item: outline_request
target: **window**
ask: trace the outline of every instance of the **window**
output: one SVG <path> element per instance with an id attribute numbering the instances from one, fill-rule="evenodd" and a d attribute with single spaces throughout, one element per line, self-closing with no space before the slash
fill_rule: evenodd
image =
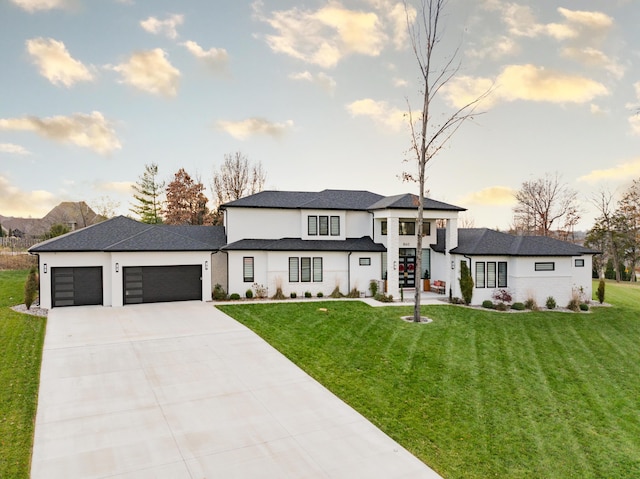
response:
<path id="1" fill-rule="evenodd" d="M 243 257 L 243 282 L 249 282 L 254 283 L 254 257 Z"/>
<path id="2" fill-rule="evenodd" d="M 385 220 L 384 219 L 381 223 L 381 235 L 387 235 L 387 221 Z"/>
<path id="3" fill-rule="evenodd" d="M 535 265 L 535 271 L 554 271 L 555 269 L 555 263 L 553 262 L 536 262 Z"/>
<path id="4" fill-rule="evenodd" d="M 486 265 L 486 275 L 487 287 L 490 288 L 495 288 L 496 286 L 496 263 L 494 262 L 487 262 Z"/>
<path id="5" fill-rule="evenodd" d="M 319 216 L 319 234 L 325 236 L 329 235 L 329 217 L 327 216 Z"/>
<path id="6" fill-rule="evenodd" d="M 498 287 L 500 288 L 504 288 L 508 287 L 507 282 L 507 262 L 498 262 Z"/>
<path id="7" fill-rule="evenodd" d="M 321 257 L 314 257 L 313 260 L 313 281 L 316 282 L 322 282 L 323 280 L 323 261 Z"/>
<path id="8" fill-rule="evenodd" d="M 295 257 L 290 257 L 289 260 L 289 282 L 298 282 L 299 280 L 299 258 Z"/>
<path id="9" fill-rule="evenodd" d="M 411 221 L 404 221 L 400 220 L 399 223 L 399 235 L 416 235 L 416 223 Z M 423 221 L 423 236 L 426 235 L 427 236 L 431 234 L 431 223 L 428 221 Z M 382 219 L 381 224 L 381 235 L 387 235 L 387 221 Z"/>
<path id="10" fill-rule="evenodd" d="M 318 234 L 318 229 L 317 216 L 313 216 L 311 215 L 309 216 L 308 217 L 308 235 L 310 236 L 314 236 Z"/>
<path id="11" fill-rule="evenodd" d="M 416 224 L 415 222 L 407 221 L 400 221 L 399 224 L 399 234 L 402 235 L 415 235 L 415 230 Z"/>
<path id="12" fill-rule="evenodd" d="M 330 234 L 333 236 L 339 236 L 340 234 L 340 217 L 338 216 L 331 216 L 330 219 Z"/>
<path id="13" fill-rule="evenodd" d="M 423 236 L 429 236 L 431 233 L 431 223 L 427 221 L 423 221 L 423 232 L 422 230 Z"/>
<path id="14" fill-rule="evenodd" d="M 321 257 L 300 257 L 302 258 L 294 257 L 289 257 L 289 282 L 314 282 L 323 282 L 323 262 Z"/>
<path id="15" fill-rule="evenodd" d="M 370 266 L 371 264 L 371 258 L 369 257 L 361 257 L 363 258 L 359 258 L 359 265 L 362 266 Z"/>
<path id="16" fill-rule="evenodd" d="M 475 283 L 476 288 L 485 288 L 485 263 L 483 262 L 476 262 L 475 273 L 476 278 Z"/>
<path id="17" fill-rule="evenodd" d="M 584 259 L 575 259 L 575 267 L 584 267 L 585 265 Z"/>

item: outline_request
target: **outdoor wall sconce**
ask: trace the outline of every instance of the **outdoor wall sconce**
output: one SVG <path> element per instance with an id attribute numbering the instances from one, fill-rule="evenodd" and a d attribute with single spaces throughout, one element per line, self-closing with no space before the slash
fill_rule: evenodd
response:
<path id="1" fill-rule="evenodd" d="M 208 261 L 205 261 L 205 270 L 208 270 Z"/>
<path id="2" fill-rule="evenodd" d="M 395 260 L 393 263 L 393 269 L 394 271 L 397 270 L 397 263 Z"/>
<path id="3" fill-rule="evenodd" d="M 451 263 L 451 269 L 455 269 L 455 261 L 452 260 Z"/>
<path id="4" fill-rule="evenodd" d="M 115 263 L 115 270 L 117 274 L 119 271 L 119 263 Z"/>
<path id="5" fill-rule="evenodd" d="M 47 263 L 44 263 L 43 266 L 43 273 L 45 273 L 46 275 L 47 271 Z"/>

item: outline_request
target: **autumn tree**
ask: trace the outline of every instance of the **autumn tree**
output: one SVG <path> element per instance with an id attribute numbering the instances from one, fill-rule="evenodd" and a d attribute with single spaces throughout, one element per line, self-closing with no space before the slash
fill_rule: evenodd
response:
<path id="1" fill-rule="evenodd" d="M 636 281 L 635 269 L 640 259 L 640 180 L 633 180 L 632 184 L 623 195 L 618 204 L 615 215 L 617 220 L 618 233 L 622 241 L 622 253 L 629 272 L 629 277 L 631 281 Z"/>
<path id="2" fill-rule="evenodd" d="M 195 181 L 182 167 L 174 176 L 174 180 L 169 183 L 166 188 L 166 204 L 164 212 L 165 223 L 177 225 L 196 225 L 211 224 L 211 216 L 207 207 L 208 200 L 204 193 L 204 187 L 201 181 Z"/>
<path id="3" fill-rule="evenodd" d="M 133 196 L 136 203 L 131 207 L 130 211 L 137 215 L 142 223 L 157 224 L 162 223 L 162 196 L 165 183 L 158 179 L 158 165 L 155 163 L 145 164 L 145 170 L 138 180 L 132 187 L 135 192 Z"/>
<path id="4" fill-rule="evenodd" d="M 248 158 L 242 153 L 238 151 L 234 153 L 225 154 L 223 162 L 219 169 L 213 171 L 212 190 L 214 197 L 215 205 L 214 222 L 217 224 L 222 224 L 223 220 L 219 207 L 224 203 L 257 193 L 263 190 L 266 179 L 266 175 L 260 162 L 251 164 Z"/>
<path id="5" fill-rule="evenodd" d="M 551 236 L 553 232 L 553 227 L 567 236 L 568 232 L 572 233 L 582 214 L 577 192 L 561 181 L 559 175 L 546 173 L 544 177 L 523 182 L 520 189 L 515 193 L 516 205 L 513 210 L 514 214 L 513 226 L 516 232 L 544 236 Z"/>
<path id="6" fill-rule="evenodd" d="M 403 180 L 416 182 L 418 186 L 417 213 L 417 240 L 416 271 L 422 271 L 422 249 L 426 170 L 427 165 L 444 147 L 465 121 L 474 117 L 479 103 L 491 92 L 489 90 L 472 100 L 457 106 L 447 113 L 436 109 L 443 91 L 448 84 L 453 81 L 460 69 L 460 64 L 457 60 L 458 48 L 447 56 L 437 54 L 442 43 L 443 21 L 446 0 L 421 0 L 417 11 L 405 1 L 404 6 L 407 27 L 413 53 L 418 67 L 422 108 L 414 113 L 409 103 L 408 117 L 411 136 L 411 162 L 414 162 L 415 170 L 403 173 Z M 416 287 L 414 299 L 414 321 L 420 322 L 420 289 Z"/>

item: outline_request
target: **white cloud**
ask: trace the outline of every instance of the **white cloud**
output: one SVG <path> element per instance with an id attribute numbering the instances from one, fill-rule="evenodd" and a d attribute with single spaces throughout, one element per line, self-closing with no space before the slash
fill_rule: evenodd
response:
<path id="1" fill-rule="evenodd" d="M 165 55 L 165 52 L 159 48 L 151 50 L 137 52 L 132 55 L 127 62 L 112 67 L 112 69 L 120 73 L 122 77 L 122 82 L 152 94 L 160 94 L 166 96 L 176 96 L 179 83 L 180 72 L 170 64 Z"/>
<path id="2" fill-rule="evenodd" d="M 619 164 L 611 168 L 605 169 L 595 170 L 585 175 L 578 178 L 577 181 L 590 183 L 594 183 L 603 180 L 627 180 L 631 178 L 640 176 L 640 157 L 631 161 Z"/>
<path id="3" fill-rule="evenodd" d="M 392 82 L 393 86 L 398 87 L 404 87 L 409 85 L 408 81 L 402 78 L 394 77 L 392 80 Z"/>
<path id="4" fill-rule="evenodd" d="M 197 43 L 193 41 L 187 41 L 180 44 L 186 47 L 189 52 L 197 58 L 203 61 L 218 70 L 226 68 L 228 61 L 228 52 L 223 48 L 210 48 L 209 50 L 205 50 Z"/>
<path id="5" fill-rule="evenodd" d="M 459 203 L 469 205 L 490 205 L 494 206 L 503 205 L 510 205 L 515 204 L 515 190 L 509 187 L 501 186 L 493 186 L 474 192 L 469 193 L 458 201 Z"/>
<path id="6" fill-rule="evenodd" d="M 374 122 L 383 127 L 396 131 L 408 126 L 407 112 L 391 106 L 386 101 L 378 101 L 368 98 L 364 99 L 358 100 L 346 105 L 346 109 L 350 113 L 352 117 L 363 116 L 371 118 Z"/>
<path id="7" fill-rule="evenodd" d="M 64 44 L 65 43 L 49 38 L 34 38 L 26 41 L 27 51 L 31 56 L 33 61 L 38 67 L 41 75 L 48 79 L 52 83 L 57 85 L 60 84 L 69 87 L 77 82 L 84 81 L 91 81 L 95 78 L 88 68 L 79 61 L 71 57 Z"/>
<path id="8" fill-rule="evenodd" d="M 43 137 L 59 142 L 73 144 L 77 146 L 88 148 L 100 154 L 107 154 L 122 147 L 112 126 L 100 112 L 95 111 L 90 114 L 77 113 L 71 116 L 58 116 L 46 118 L 40 118 L 31 116 L 19 118 L 0 119 L 0 130 L 31 131 Z"/>
<path id="9" fill-rule="evenodd" d="M 24 191 L 13 185 L 5 176 L 0 176 L 0 210 L 4 216 L 27 217 L 42 217 L 60 202 L 49 192 L 42 190 Z"/>
<path id="10" fill-rule="evenodd" d="M 471 48 L 466 51 L 466 55 L 479 59 L 490 58 L 494 60 L 517 54 L 521 49 L 515 40 L 507 36 L 501 35 L 502 36 L 486 38 L 483 42 L 481 46 L 475 48 Z"/>
<path id="11" fill-rule="evenodd" d="M 169 38 L 174 39 L 178 37 L 177 26 L 182 25 L 184 21 L 184 16 L 180 14 L 173 14 L 162 20 L 152 16 L 140 22 L 141 27 L 146 31 L 153 34 L 163 34 Z"/>
<path id="12" fill-rule="evenodd" d="M 117 182 L 111 181 L 113 182 L 99 182 L 95 184 L 95 189 L 106 192 L 111 192 L 120 194 L 124 194 L 128 195 L 132 193 L 132 188 L 135 183 L 128 181 Z"/>
<path id="13" fill-rule="evenodd" d="M 498 76 L 495 83 L 496 88 L 484 101 L 485 105 L 502 101 L 515 101 L 519 100 L 556 103 L 587 103 L 600 96 L 605 96 L 610 94 L 609 90 L 602 84 L 583 76 L 551 70 L 529 64 L 524 65 L 507 65 Z M 461 107 L 479 96 L 490 88 L 493 83 L 491 79 L 480 77 L 461 76 L 454 79 L 443 88 L 443 92 L 448 102 L 457 107 Z"/>
<path id="14" fill-rule="evenodd" d="M 9 143 L 0 143 L 0 153 L 5 153 L 19 155 L 28 155 L 31 153 L 20 145 Z"/>
<path id="15" fill-rule="evenodd" d="M 32 13 L 38 11 L 43 11 L 55 9 L 69 9 L 73 7 L 76 2 L 73 0 L 10 0 L 16 5 L 28 12 Z"/>
<path id="16" fill-rule="evenodd" d="M 640 113 L 630 117 L 629 118 L 628 120 L 633 134 L 636 135 L 640 136 Z"/>
<path id="17" fill-rule="evenodd" d="M 593 67 L 602 68 L 608 71 L 614 78 L 621 79 L 624 75 L 625 71 L 625 67 L 619 64 L 619 62 L 615 59 L 611 58 L 602 51 L 598 49 L 590 47 L 566 47 L 561 50 L 561 54 L 565 57 L 572 59 L 586 66 Z"/>
<path id="18" fill-rule="evenodd" d="M 240 140 L 244 140 L 251 136 L 260 134 L 278 138 L 282 137 L 285 133 L 293 127 L 293 123 L 290 119 L 283 123 L 278 123 L 272 122 L 263 118 L 254 117 L 239 121 L 233 121 L 221 120 L 216 123 L 217 128 L 228 133 L 235 138 Z"/>
<path id="19" fill-rule="evenodd" d="M 333 77 L 328 75 L 323 72 L 319 72 L 318 74 L 314 75 L 308 71 L 302 71 L 304 72 L 293 73 L 289 75 L 289 78 L 294 80 L 301 81 L 306 81 L 317 84 L 324 90 L 330 93 L 334 93 L 337 84 Z"/>

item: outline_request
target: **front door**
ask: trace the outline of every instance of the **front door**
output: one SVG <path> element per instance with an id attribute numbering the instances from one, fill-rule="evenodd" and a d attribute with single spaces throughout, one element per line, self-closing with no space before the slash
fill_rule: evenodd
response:
<path id="1" fill-rule="evenodd" d="M 416 250 L 409 248 L 401 248 L 399 251 L 399 284 L 400 288 L 415 288 L 416 284 L 415 266 L 416 264 Z"/>

